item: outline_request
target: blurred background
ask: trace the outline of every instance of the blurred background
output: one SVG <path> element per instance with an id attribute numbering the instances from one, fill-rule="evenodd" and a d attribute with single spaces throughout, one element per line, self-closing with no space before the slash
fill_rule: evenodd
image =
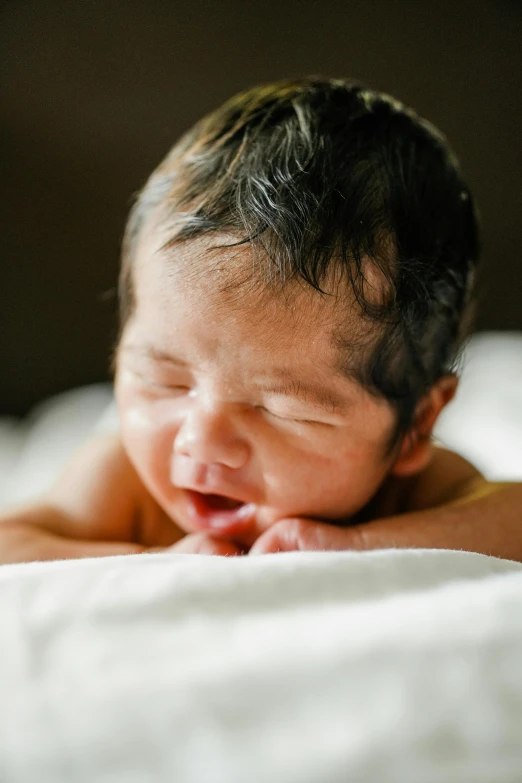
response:
<path id="1" fill-rule="evenodd" d="M 522 5 L 516 0 L 494 0 L 421 2 L 410 0 L 310 0 L 251 3 L 235 1 L 180 3 L 170 0 L 35 0 L 0 5 L 1 229 L 0 288 L 0 414 L 22 415 L 49 394 L 108 379 L 109 355 L 117 327 L 115 290 L 120 239 L 133 195 L 181 132 L 233 93 L 258 82 L 313 73 L 357 77 L 371 87 L 392 93 L 443 130 L 457 153 L 480 209 L 484 250 L 478 330 L 522 330 L 522 176 Z"/>

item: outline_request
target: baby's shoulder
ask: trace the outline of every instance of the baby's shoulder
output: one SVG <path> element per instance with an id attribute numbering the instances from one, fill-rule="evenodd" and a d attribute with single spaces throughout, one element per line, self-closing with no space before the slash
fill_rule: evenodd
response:
<path id="1" fill-rule="evenodd" d="M 54 506 L 58 506 L 68 517 L 79 520 L 92 538 L 130 541 L 147 546 L 168 546 L 176 542 L 182 535 L 182 531 L 159 505 L 143 482 L 131 461 L 117 432 L 110 432 L 96 436 L 80 450 L 52 491 L 50 500 Z"/>
<path id="2" fill-rule="evenodd" d="M 415 511 L 422 511 L 433 508 L 462 499 L 475 489 L 478 483 L 487 483 L 478 469 L 462 456 L 441 446 L 434 445 L 432 457 L 427 466 L 418 474 L 406 480 L 398 495 L 400 506 L 395 513 L 405 513 Z"/>
<path id="3" fill-rule="evenodd" d="M 100 537 L 107 539 L 114 535 L 114 540 L 131 540 L 132 530 L 149 501 L 148 493 L 126 453 L 118 433 L 104 433 L 93 438 L 80 448 L 62 474 L 51 488 L 46 498 L 48 502 L 87 531 L 90 537 Z"/>

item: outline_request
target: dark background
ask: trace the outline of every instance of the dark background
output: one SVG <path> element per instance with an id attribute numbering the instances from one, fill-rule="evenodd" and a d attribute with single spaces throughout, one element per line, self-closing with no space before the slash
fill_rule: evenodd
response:
<path id="1" fill-rule="evenodd" d="M 522 330 L 521 193 L 522 10 L 519 1 L 429 2 L 352 0 L 251 3 L 235 1 L 180 3 L 164 0 L 34 0 L 30 2 L 4 2 L 0 7 L 1 235 L 0 288 L 0 412 L 21 414 L 44 396 L 77 385 L 106 379 L 109 353 L 116 326 L 114 290 L 120 240 L 131 197 L 183 129 L 235 92 L 258 82 L 311 73 L 358 77 L 371 87 L 392 93 L 440 127 L 454 146 L 481 210 L 484 256 L 479 329 Z"/>

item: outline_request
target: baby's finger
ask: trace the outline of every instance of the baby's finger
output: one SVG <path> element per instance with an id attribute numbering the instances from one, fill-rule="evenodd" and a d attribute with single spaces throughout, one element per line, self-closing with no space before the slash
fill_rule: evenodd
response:
<path id="1" fill-rule="evenodd" d="M 280 520 L 260 536 L 253 545 L 248 554 L 252 555 L 290 551 L 336 551 L 348 549 L 362 549 L 366 548 L 360 533 L 360 528 L 340 528 L 326 523 L 298 518 Z"/>
<path id="2" fill-rule="evenodd" d="M 242 555 L 243 551 L 236 545 L 230 541 L 214 538 L 204 533 L 189 534 L 175 544 L 162 551 L 174 553 L 196 554 L 226 556 L 233 556 Z"/>

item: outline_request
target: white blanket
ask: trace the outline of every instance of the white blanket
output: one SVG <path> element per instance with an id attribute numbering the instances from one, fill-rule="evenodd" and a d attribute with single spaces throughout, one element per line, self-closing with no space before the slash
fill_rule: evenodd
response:
<path id="1" fill-rule="evenodd" d="M 520 783 L 522 779 L 522 565 L 464 552 L 393 551 L 368 553 L 294 553 L 252 558 L 219 558 L 162 554 L 0 567 L 0 782 L 5 783 L 351 783 Z"/>

